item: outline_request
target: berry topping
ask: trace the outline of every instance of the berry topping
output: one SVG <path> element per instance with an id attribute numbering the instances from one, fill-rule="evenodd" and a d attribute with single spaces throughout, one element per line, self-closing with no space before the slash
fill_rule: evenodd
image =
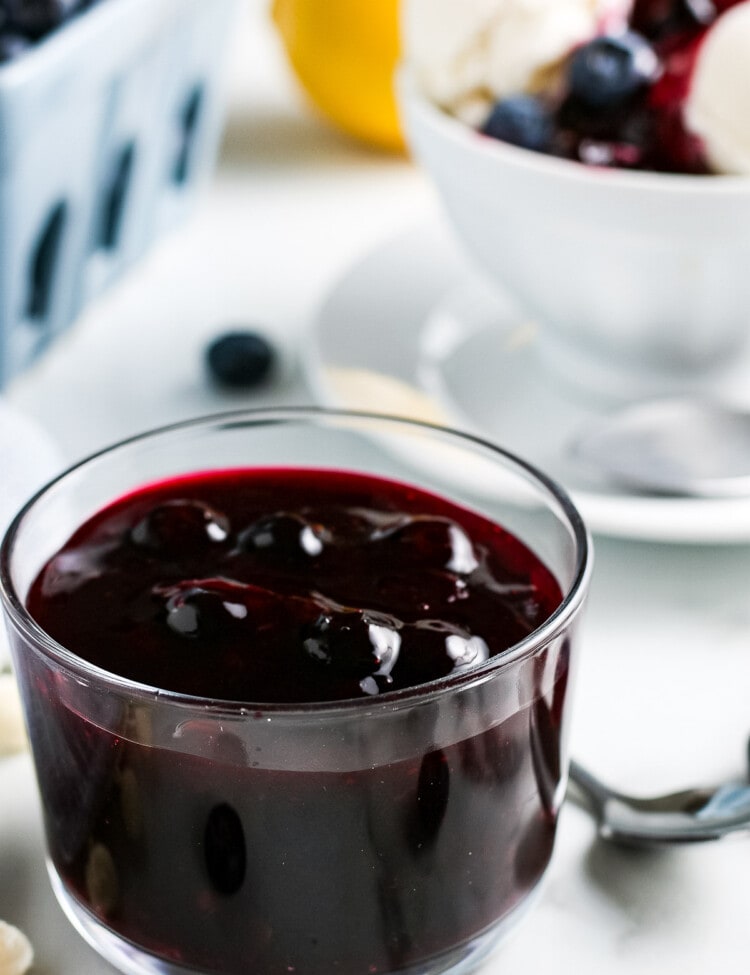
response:
<path id="1" fill-rule="evenodd" d="M 89 649 L 105 668 L 147 685 L 226 700 L 267 703 L 326 702 L 405 689 L 474 667 L 524 638 L 557 604 L 559 589 L 543 568 L 538 582 L 529 579 L 529 555 L 519 543 L 480 516 L 409 486 L 333 471 L 236 469 L 161 482 L 125 497 L 72 537 L 70 546 L 51 558 L 39 583 L 38 596 L 55 622 L 53 633 L 63 642 L 81 647 L 91 632 Z"/>
<path id="2" fill-rule="evenodd" d="M 482 128 L 483 133 L 493 138 L 527 149 L 543 152 L 548 149 L 553 135 L 552 115 L 549 109 L 539 98 L 523 94 L 505 98 L 494 105 Z"/>
<path id="3" fill-rule="evenodd" d="M 635 0 L 630 20 L 632 28 L 654 42 L 693 30 L 697 27 L 708 25 L 715 19 L 719 11 L 715 0 Z"/>
<path id="4" fill-rule="evenodd" d="M 382 533 L 382 540 L 387 544 L 398 545 L 400 549 L 398 559 L 407 561 L 422 560 L 424 564 L 439 569 L 446 569 L 459 574 L 469 574 L 477 568 L 478 563 L 471 540 L 458 524 L 448 519 L 417 515 Z"/>
<path id="5" fill-rule="evenodd" d="M 616 106 L 605 111 L 587 106 L 571 96 L 560 107 L 557 120 L 559 128 L 555 136 L 554 146 L 556 154 L 591 165 L 640 168 L 648 162 L 655 136 L 653 115 L 639 100 L 624 107 Z"/>
<path id="6" fill-rule="evenodd" d="M 466 581 L 452 573 L 433 570 L 422 570 L 418 574 L 409 570 L 409 560 L 406 556 L 401 564 L 401 558 L 394 558 L 395 569 L 385 571 L 376 578 L 372 591 L 373 597 L 379 606 L 392 605 L 401 600 L 412 608 L 414 613 L 433 615 L 437 615 L 448 610 L 450 606 L 466 598 L 470 594 Z"/>
<path id="7" fill-rule="evenodd" d="M 599 37 L 579 48 L 571 58 L 568 75 L 571 94 L 586 105 L 596 108 L 606 108 L 620 104 L 644 88 L 656 78 L 659 68 L 659 61 L 653 49 L 643 37 L 631 30 L 618 35 Z"/>
<path id="8" fill-rule="evenodd" d="M 728 22 L 730 7 L 750 9 L 749 0 L 635 0 L 626 18 L 601 21 L 601 32 L 534 77 L 524 90 L 503 97 L 491 108 L 479 130 L 507 143 L 593 166 L 699 175 L 748 171 L 750 164 L 742 147 L 727 154 L 726 145 L 741 137 L 743 112 L 738 108 L 734 122 L 727 113 L 734 110 L 743 87 L 743 38 L 736 24 Z M 703 52 L 713 45 L 721 44 L 720 63 L 736 58 L 737 69 L 709 65 Z M 715 91 L 707 105 L 696 106 L 705 90 Z M 452 106 L 458 117 L 466 117 L 459 102 Z M 492 78 L 485 83 L 492 90 Z"/>
<path id="9" fill-rule="evenodd" d="M 173 632 L 185 637 L 217 639 L 231 632 L 232 623 L 248 618 L 248 608 L 243 599 L 242 587 L 211 580 L 199 583 L 190 583 L 172 587 L 166 603 L 167 625 Z"/>
<path id="10" fill-rule="evenodd" d="M 455 624 L 437 619 L 424 619 L 404 628 L 403 638 L 405 651 L 398 675 L 400 681 L 412 686 L 475 667 L 487 660 L 489 656 L 489 647 L 481 637 L 473 636 L 465 629 Z"/>
<path id="11" fill-rule="evenodd" d="M 385 614 L 358 610 L 341 609 L 322 614 L 304 630 L 302 645 L 307 658 L 324 668 L 332 670 L 339 679 L 356 682 L 362 692 L 373 695 L 387 689 L 394 682 L 391 673 L 398 659 L 401 645 L 400 622 Z"/>
<path id="12" fill-rule="evenodd" d="M 130 539 L 135 545 L 165 557 L 177 557 L 201 552 L 212 544 L 224 541 L 227 537 L 229 524 L 225 516 L 207 505 L 195 500 L 174 499 L 165 501 L 148 512 L 131 530 Z"/>
<path id="13" fill-rule="evenodd" d="M 299 514 L 286 512 L 278 512 L 259 519 L 241 532 L 238 537 L 238 545 L 241 551 L 248 553 L 261 554 L 273 560 L 305 564 L 323 553 L 325 543 L 330 536 L 321 525 L 309 522 Z"/>
<path id="14" fill-rule="evenodd" d="M 220 385 L 236 389 L 251 388 L 263 382 L 268 378 L 275 361 L 275 353 L 268 340 L 258 333 L 247 330 L 227 332 L 213 341 L 208 347 L 206 353 L 206 362 L 212 378 Z"/>

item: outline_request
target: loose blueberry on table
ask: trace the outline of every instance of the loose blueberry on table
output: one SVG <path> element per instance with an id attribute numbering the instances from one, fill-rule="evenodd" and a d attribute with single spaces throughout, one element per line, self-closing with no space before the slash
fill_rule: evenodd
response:
<path id="1" fill-rule="evenodd" d="M 269 341 L 261 333 L 248 329 L 237 329 L 222 334 L 211 341 L 206 350 L 206 362 L 211 378 L 220 386 L 235 389 L 249 389 L 261 384 L 268 378 L 275 364 L 275 352 Z"/>
<path id="2" fill-rule="evenodd" d="M 546 784 L 560 778 L 561 705 L 567 684 L 567 647 L 554 644 L 540 657 L 519 664 L 530 698 L 520 695 L 501 722 L 446 747 L 400 745 L 404 758 L 385 765 L 365 761 L 350 771 L 268 769 L 230 729 L 215 739 L 215 759 L 165 750 L 126 732 L 129 715 L 122 714 L 123 734 L 112 734 L 83 717 L 44 668 L 26 678 L 37 686 L 27 697 L 39 778 L 53 863 L 68 891 L 116 932 L 160 957 L 208 972 L 322 975 L 398 971 L 452 951 L 510 912 L 538 882 L 551 854 L 557 816 Z M 270 702 L 297 706 L 359 698 L 364 712 L 384 695 L 472 669 L 520 641 L 548 618 L 562 598 L 552 573 L 517 538 L 480 515 L 410 485 L 331 470 L 270 470 L 210 472 L 148 486 L 121 499 L 83 525 L 43 568 L 27 596 L 30 613 L 53 638 L 100 668 L 167 691 L 247 702 L 259 719 Z M 107 864 L 107 898 L 92 880 L 92 860 Z"/>

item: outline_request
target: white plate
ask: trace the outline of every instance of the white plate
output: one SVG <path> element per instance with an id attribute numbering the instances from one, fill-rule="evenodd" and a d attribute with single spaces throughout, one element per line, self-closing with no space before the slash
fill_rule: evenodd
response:
<path id="1" fill-rule="evenodd" d="M 569 490 L 592 531 L 607 535 L 648 540 L 693 543 L 750 542 L 750 499 L 700 499 L 645 496 L 625 493 L 591 481 L 566 460 L 566 445 L 580 426 L 596 418 L 598 409 L 552 377 L 540 361 L 534 328 L 508 299 L 491 289 L 470 267 L 441 223 L 422 226 L 383 243 L 350 269 L 324 302 L 310 330 L 305 359 L 315 396 L 325 405 L 408 415 L 465 429 L 494 441 L 540 467 Z M 736 363 L 731 381 L 746 387 L 750 378 L 750 363 Z"/>

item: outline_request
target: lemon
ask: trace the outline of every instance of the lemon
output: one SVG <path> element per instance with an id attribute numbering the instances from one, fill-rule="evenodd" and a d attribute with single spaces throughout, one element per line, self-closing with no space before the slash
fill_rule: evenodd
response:
<path id="1" fill-rule="evenodd" d="M 272 15 L 292 67 L 300 83 L 315 106 L 333 123 L 347 133 L 378 147 L 393 150 L 402 148 L 403 142 L 399 125 L 393 81 L 394 72 L 399 56 L 399 0 L 273 0 Z"/>

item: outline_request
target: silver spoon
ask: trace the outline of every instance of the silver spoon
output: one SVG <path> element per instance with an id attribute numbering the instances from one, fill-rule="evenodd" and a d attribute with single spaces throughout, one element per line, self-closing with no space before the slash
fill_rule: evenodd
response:
<path id="1" fill-rule="evenodd" d="M 569 457 L 582 469 L 628 489 L 668 495 L 706 497 L 750 497 L 750 411 L 703 398 L 673 398 L 646 401 L 628 406 L 603 417 L 579 432 L 568 446 Z"/>
<path id="2" fill-rule="evenodd" d="M 714 789 L 695 788 L 652 798 L 638 798 L 625 795 L 607 786 L 575 761 L 570 761 L 568 797 L 589 810 L 596 817 L 600 837 L 623 845 L 644 846 L 715 840 L 733 833 L 750 831 L 750 786 L 746 783 L 729 783 Z"/>

